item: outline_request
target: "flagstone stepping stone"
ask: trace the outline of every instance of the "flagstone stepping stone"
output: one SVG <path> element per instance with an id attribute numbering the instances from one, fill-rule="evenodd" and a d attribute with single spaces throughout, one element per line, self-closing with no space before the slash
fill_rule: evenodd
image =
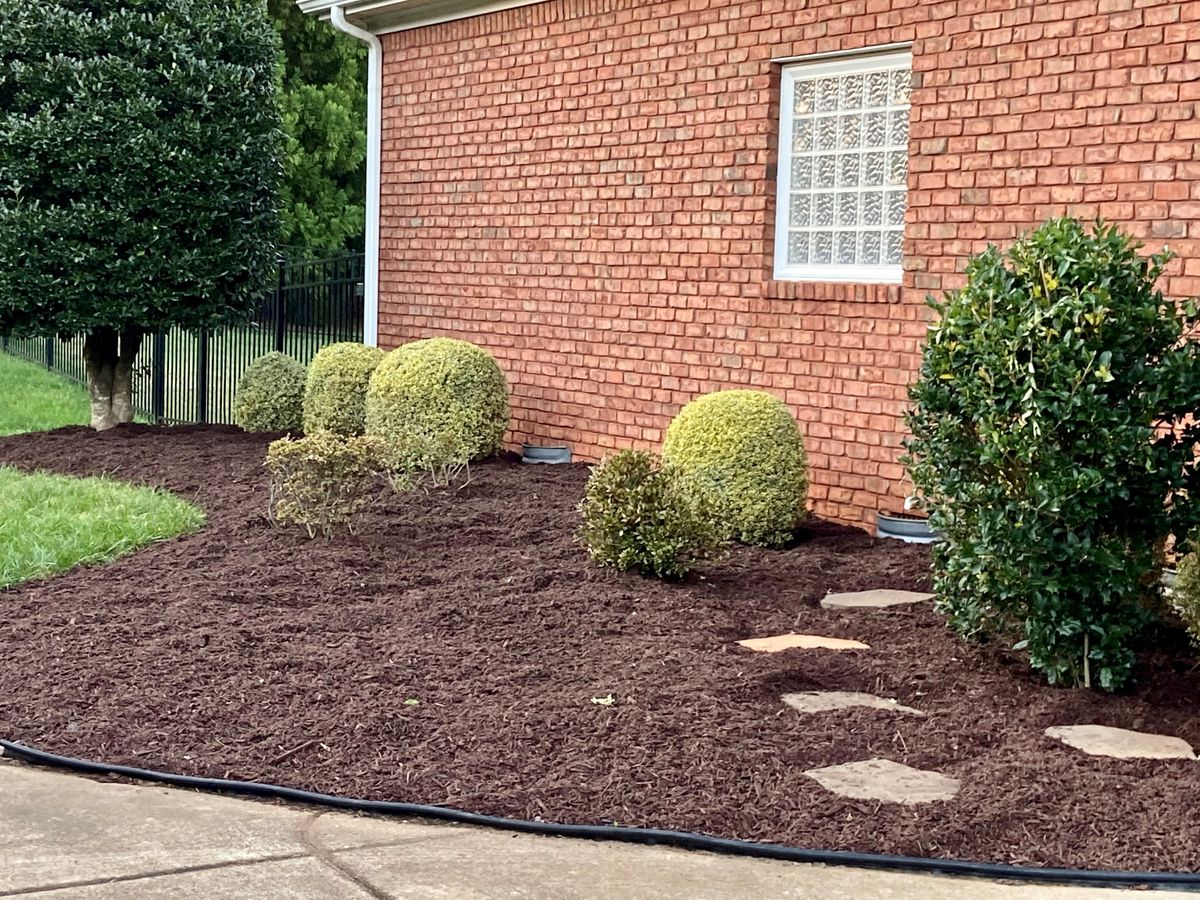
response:
<path id="1" fill-rule="evenodd" d="M 818 713 L 828 711 L 862 707 L 920 716 L 925 716 L 924 712 L 914 708 L 899 704 L 896 700 L 860 692 L 817 691 L 784 694 L 781 701 L 801 713 Z"/>
<path id="2" fill-rule="evenodd" d="M 954 799 L 955 794 L 959 792 L 959 780 L 938 772 L 929 772 L 896 762 L 875 759 L 810 770 L 804 774 L 828 791 L 858 800 L 880 800 L 884 803 L 899 803 L 908 805 Z"/>
<path id="3" fill-rule="evenodd" d="M 827 594 L 820 602 L 821 607 L 828 609 L 885 608 L 891 606 L 909 604 L 927 601 L 934 598 L 933 594 L 891 589 L 877 589 L 865 591 Z"/>
<path id="4" fill-rule="evenodd" d="M 1152 734 L 1093 724 L 1058 726 L 1047 728 L 1045 734 L 1085 753 L 1122 759 L 1197 759 L 1195 752 L 1189 743 L 1180 738 L 1166 735 Z"/>
<path id="5" fill-rule="evenodd" d="M 827 790 L 839 795 L 855 799 L 872 800 L 908 805 L 949 800 L 958 793 L 960 786 L 959 780 L 936 772 L 917 769 L 885 759 L 877 758 L 810 770 L 803 774 L 816 781 Z"/>
<path id="6" fill-rule="evenodd" d="M 859 641 L 805 634 L 789 633 L 770 637 L 748 639 L 737 641 L 739 645 L 755 651 L 773 653 L 791 649 L 820 649 L 835 650 L 870 649 L 868 645 Z"/>

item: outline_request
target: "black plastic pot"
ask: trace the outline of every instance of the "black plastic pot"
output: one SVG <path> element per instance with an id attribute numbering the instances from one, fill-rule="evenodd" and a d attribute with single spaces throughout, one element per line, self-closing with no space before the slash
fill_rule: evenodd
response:
<path id="1" fill-rule="evenodd" d="M 903 512 L 877 512 L 877 536 L 881 538 L 892 538 L 914 543 L 931 543 L 939 540 L 938 535 L 930 528 L 927 517 Z"/>

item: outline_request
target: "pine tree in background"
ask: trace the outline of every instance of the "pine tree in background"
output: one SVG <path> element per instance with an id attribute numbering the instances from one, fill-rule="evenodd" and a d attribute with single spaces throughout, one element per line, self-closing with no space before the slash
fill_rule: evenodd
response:
<path id="1" fill-rule="evenodd" d="M 282 81 L 281 104 L 287 141 L 283 193 L 283 239 L 288 248 L 300 255 L 312 256 L 324 251 L 362 248 L 365 215 L 366 101 L 366 47 L 360 42 L 338 32 L 327 23 L 300 13 L 293 0 L 269 0 L 269 10 L 282 42 Z"/>

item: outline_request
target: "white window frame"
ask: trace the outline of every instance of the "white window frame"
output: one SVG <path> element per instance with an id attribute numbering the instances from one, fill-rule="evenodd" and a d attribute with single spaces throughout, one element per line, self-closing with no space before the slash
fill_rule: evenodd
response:
<path id="1" fill-rule="evenodd" d="M 835 75 L 872 72 L 906 66 L 911 70 L 911 49 L 876 49 L 850 55 L 838 54 L 833 58 L 787 61 L 781 72 L 779 135 L 777 162 L 776 209 L 774 255 L 774 279 L 782 281 L 829 282 L 871 284 L 898 284 L 902 282 L 903 265 L 864 265 L 856 264 L 788 265 L 787 258 L 790 221 L 793 128 L 794 124 L 794 91 L 796 82 Z"/>

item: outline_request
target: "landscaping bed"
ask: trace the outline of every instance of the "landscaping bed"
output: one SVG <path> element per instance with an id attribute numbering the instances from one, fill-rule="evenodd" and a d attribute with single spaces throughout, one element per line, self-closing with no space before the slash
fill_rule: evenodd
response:
<path id="1" fill-rule="evenodd" d="M 595 568 L 573 541 L 587 467 L 524 466 L 509 460 L 479 465 L 463 490 L 388 497 L 363 517 L 358 534 L 323 540 L 269 526 L 263 460 L 267 439 L 230 429 L 125 427 L 101 435 L 79 428 L 0 439 L 0 464 L 167 487 L 208 512 L 204 529 L 114 562 L 0 592 L 0 736 L 57 753 L 195 775 L 265 781 L 329 793 L 454 806 L 484 813 L 567 822 L 663 827 L 810 847 L 1040 865 L 1197 871 L 1200 867 L 1200 762 L 1181 760 L 1118 760 L 1088 756 L 1044 736 L 1047 726 L 1091 722 L 1174 735 L 1200 747 L 1200 677 L 1193 654 L 1168 641 L 1138 669 L 1135 690 L 1120 696 L 1051 688 L 1004 648 L 964 645 L 927 603 L 876 610 L 824 610 L 818 602 L 828 591 L 928 588 L 928 550 L 815 519 L 781 552 L 740 548 L 677 585 Z M 955 776 L 962 789 L 952 801 L 909 806 L 846 799 L 828 792 L 803 774 L 806 770 L 876 757 Z M 780 702 L 783 693 L 813 690 L 867 691 L 924 710 L 924 719 L 863 708 L 803 716 Z M 735 641 L 793 631 L 864 641 L 870 651 L 752 653 Z"/>

